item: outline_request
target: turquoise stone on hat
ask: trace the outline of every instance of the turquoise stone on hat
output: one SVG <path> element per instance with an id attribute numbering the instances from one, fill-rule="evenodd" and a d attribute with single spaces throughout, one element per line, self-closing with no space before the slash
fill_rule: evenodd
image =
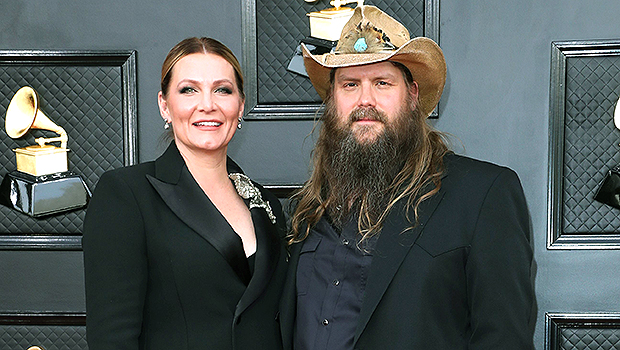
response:
<path id="1" fill-rule="evenodd" d="M 364 52 L 367 50 L 368 46 L 364 37 L 359 37 L 361 38 L 358 38 L 354 45 L 354 50 L 357 52 Z"/>

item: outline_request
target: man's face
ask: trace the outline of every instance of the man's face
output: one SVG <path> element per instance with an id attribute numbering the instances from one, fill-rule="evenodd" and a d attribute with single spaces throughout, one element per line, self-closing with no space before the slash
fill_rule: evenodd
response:
<path id="1" fill-rule="evenodd" d="M 334 101 L 340 126 L 346 129 L 350 129 L 360 143 L 374 142 L 384 130 L 387 124 L 392 124 L 396 122 L 407 101 L 417 101 L 418 88 L 415 82 L 408 87 L 400 69 L 390 62 L 381 62 L 367 65 L 339 68 L 337 69 L 334 76 L 333 93 Z M 411 94 L 411 100 L 407 99 L 407 94 Z M 379 112 L 373 114 L 373 109 Z M 412 105 L 411 109 L 417 107 Z"/>

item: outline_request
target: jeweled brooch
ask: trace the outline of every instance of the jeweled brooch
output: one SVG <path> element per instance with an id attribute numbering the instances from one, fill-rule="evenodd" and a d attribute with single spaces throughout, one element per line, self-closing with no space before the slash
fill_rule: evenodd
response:
<path id="1" fill-rule="evenodd" d="M 244 199 L 250 199 L 249 208 L 250 210 L 254 208 L 263 208 L 267 212 L 268 216 L 272 223 L 272 224 L 276 224 L 276 217 L 273 213 L 272 209 L 268 201 L 263 200 L 260 190 L 253 184 L 249 177 L 243 174 L 239 173 L 232 173 L 228 175 L 231 180 L 233 180 L 237 193 Z"/>

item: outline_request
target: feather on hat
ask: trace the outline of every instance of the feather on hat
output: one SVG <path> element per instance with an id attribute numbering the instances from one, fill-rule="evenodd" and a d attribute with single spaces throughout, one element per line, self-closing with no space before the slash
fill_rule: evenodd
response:
<path id="1" fill-rule="evenodd" d="M 376 7 L 368 5 L 363 5 L 356 8 L 351 18 L 344 27 L 337 45 L 333 52 L 313 56 L 303 43 L 302 48 L 305 67 L 312 83 L 321 98 L 325 100 L 330 84 L 330 71 L 335 68 L 363 65 L 387 61 L 399 62 L 408 68 L 419 87 L 420 108 L 427 117 L 433 111 L 440 99 L 446 79 L 446 64 L 441 48 L 432 40 L 425 37 L 417 37 L 411 40 L 408 30 L 400 23 Z"/>

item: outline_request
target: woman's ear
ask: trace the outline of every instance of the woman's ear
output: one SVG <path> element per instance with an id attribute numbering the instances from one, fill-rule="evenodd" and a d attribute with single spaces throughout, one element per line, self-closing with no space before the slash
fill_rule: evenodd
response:
<path id="1" fill-rule="evenodd" d="M 171 119 L 168 108 L 166 99 L 163 95 L 162 91 L 159 91 L 158 96 L 158 103 L 160 114 L 164 121 L 169 122 L 171 121 Z"/>
<path id="2" fill-rule="evenodd" d="M 241 102 L 241 104 L 239 112 L 238 118 L 243 118 L 244 114 L 245 100 L 244 98 Z"/>

